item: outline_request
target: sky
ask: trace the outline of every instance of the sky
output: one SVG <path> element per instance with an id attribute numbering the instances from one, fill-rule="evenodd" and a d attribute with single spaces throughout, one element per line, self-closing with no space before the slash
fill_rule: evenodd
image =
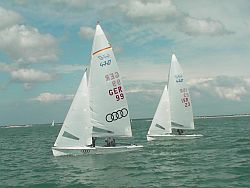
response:
<path id="1" fill-rule="evenodd" d="M 96 22 L 99 21 L 113 48 L 122 76 L 127 95 L 131 118 L 152 118 L 157 107 L 161 95 L 168 78 L 168 71 L 172 53 L 176 54 L 178 60 L 182 67 L 190 89 L 194 115 L 214 115 L 250 113 L 250 1 L 246 0 L 185 0 L 128 0 L 124 1 L 114 0 L 105 1 L 98 0 L 0 0 L 0 125 L 46 123 L 63 121 L 79 84 L 85 68 L 90 62 L 90 54 Z"/>

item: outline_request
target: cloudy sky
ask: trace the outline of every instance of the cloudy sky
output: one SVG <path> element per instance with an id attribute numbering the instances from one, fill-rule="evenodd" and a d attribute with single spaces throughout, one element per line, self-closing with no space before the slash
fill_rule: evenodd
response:
<path id="1" fill-rule="evenodd" d="M 41 1 L 33 0 L 0 0 L 0 125 L 17 124 L 44 123 L 52 122 L 53 118 L 57 122 L 62 122 L 65 116 L 81 78 L 85 66 L 89 65 L 94 29 L 97 21 L 101 22 L 102 27 L 113 47 L 123 77 L 132 118 L 152 117 L 158 104 L 163 88 L 166 83 L 171 54 L 175 53 L 184 70 L 190 89 L 195 115 L 211 115 L 241 113 L 250 113 L 250 2 L 246 0 L 185 0 L 128 0 L 124 1 L 112 0 L 107 1 L 99 0 L 45 0 Z"/>

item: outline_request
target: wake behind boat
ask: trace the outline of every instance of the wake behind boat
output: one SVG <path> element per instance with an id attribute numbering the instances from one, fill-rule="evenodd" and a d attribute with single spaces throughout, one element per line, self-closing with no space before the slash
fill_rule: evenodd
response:
<path id="1" fill-rule="evenodd" d="M 28 125 L 30 124 L 26 125 L 12 125 L 4 126 L 0 126 L 0 128 L 25 128 L 32 127 L 32 125 Z"/>
<path id="2" fill-rule="evenodd" d="M 126 137 L 132 137 L 132 133 L 127 102 L 124 88 L 122 84 L 121 76 L 111 47 L 106 37 L 99 24 L 97 24 L 93 43 L 91 63 L 90 67 L 89 76 L 87 80 L 87 74 L 85 73 L 80 84 L 59 134 L 52 150 L 54 156 L 72 155 L 95 154 L 116 153 L 121 152 L 134 151 L 142 148 L 144 146 L 138 145 L 122 145 L 120 146 L 116 145 L 113 138 Z M 95 138 L 107 138 L 107 146 L 95 146 Z"/>
<path id="3" fill-rule="evenodd" d="M 184 78 L 183 72 L 181 67 L 177 60 L 176 56 L 173 53 L 172 57 L 170 69 L 169 74 L 168 87 L 166 84 L 158 106 L 150 127 L 147 136 L 148 141 L 154 140 L 177 139 L 192 139 L 200 137 L 204 135 L 198 134 L 194 134 L 186 135 L 183 130 L 194 130 L 194 125 L 193 114 L 191 100 L 187 84 Z"/>

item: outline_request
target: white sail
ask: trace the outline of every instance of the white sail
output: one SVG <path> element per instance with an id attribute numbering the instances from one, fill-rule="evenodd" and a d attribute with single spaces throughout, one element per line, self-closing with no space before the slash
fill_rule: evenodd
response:
<path id="1" fill-rule="evenodd" d="M 170 103 L 171 113 L 171 118 L 172 128 L 181 129 L 194 129 L 194 125 L 192 107 L 191 100 L 189 92 L 186 81 L 184 77 L 182 69 L 180 65 L 177 60 L 176 56 L 173 53 L 172 57 L 170 70 L 169 75 L 168 86 Z"/>
<path id="2" fill-rule="evenodd" d="M 51 126 L 54 126 L 55 122 L 54 124 L 54 119 L 51 124 Z"/>
<path id="3" fill-rule="evenodd" d="M 91 122 L 93 127 L 93 135 L 97 137 L 112 136 L 131 137 L 132 135 L 131 127 L 130 123 L 129 112 L 124 88 L 122 84 L 121 75 L 118 68 L 113 52 L 112 48 L 99 24 L 97 24 L 96 28 L 96 32 L 94 38 L 92 50 L 92 56 L 90 68 L 89 79 L 90 103 Z"/>
<path id="4" fill-rule="evenodd" d="M 55 146 L 61 147 L 76 146 L 86 146 L 91 144 L 92 142 L 92 128 L 90 122 L 89 101 L 88 93 L 87 80 L 86 72 L 85 72 L 74 98 L 61 129 L 54 145 Z"/>
<path id="5" fill-rule="evenodd" d="M 167 134 L 172 133 L 171 125 L 170 112 L 170 108 L 168 90 L 166 85 L 165 87 L 162 95 L 158 106 L 155 114 L 148 132 L 148 135 L 163 135 Z"/>

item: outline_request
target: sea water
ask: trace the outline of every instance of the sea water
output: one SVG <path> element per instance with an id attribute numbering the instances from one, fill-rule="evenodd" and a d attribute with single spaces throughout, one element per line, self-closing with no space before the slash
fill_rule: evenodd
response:
<path id="1" fill-rule="evenodd" d="M 133 120 L 132 127 L 134 138 L 126 140 L 122 140 L 116 139 L 116 142 L 123 142 L 140 144 L 144 145 L 143 150 L 139 151 L 116 154 L 96 155 L 69 157 L 53 157 L 51 149 L 57 136 L 61 126 L 37 125 L 37 126 L 18 128 L 0 128 L 0 187 L 68 187 L 193 187 L 250 187 L 250 117 L 239 117 L 233 118 L 195 119 L 196 130 L 192 133 L 203 134 L 202 138 L 190 140 L 162 141 L 146 142 L 146 134 L 151 122 L 146 120 Z M 104 140 L 98 139 L 99 144 L 104 144 Z"/>

